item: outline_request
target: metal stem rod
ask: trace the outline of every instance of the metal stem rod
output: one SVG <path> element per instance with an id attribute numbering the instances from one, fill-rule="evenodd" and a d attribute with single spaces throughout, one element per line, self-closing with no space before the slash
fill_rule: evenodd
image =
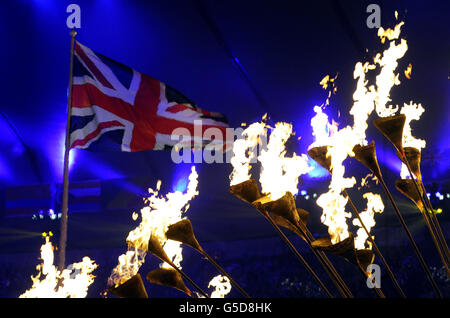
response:
<path id="1" fill-rule="evenodd" d="M 406 298 L 406 296 L 401 288 L 398 283 L 393 273 L 384 257 L 378 247 L 378 246 L 363 222 L 357 209 L 350 197 L 345 189 L 344 189 L 343 193 L 347 197 L 350 204 L 354 213 L 358 219 L 361 225 L 365 231 L 377 254 L 383 263 L 388 273 L 398 292 L 401 296 L 402 298 Z"/>
<path id="2" fill-rule="evenodd" d="M 326 253 L 322 251 L 318 251 L 311 245 L 313 240 L 316 240 L 311 233 L 303 224 L 299 223 L 300 224 L 295 225 L 302 234 L 308 245 L 321 263 L 324 268 L 344 298 L 355 298 L 331 262 L 326 255 Z"/>
<path id="3" fill-rule="evenodd" d="M 384 298 L 383 292 L 382 294 L 381 290 L 376 290 L 377 296 L 379 296 L 383 295 L 383 297 L 379 297 L 381 298 Z M 367 273 L 365 273 L 358 265 L 359 270 L 362 271 L 366 278 Z M 308 231 L 308 236 L 313 239 L 313 238 L 312 234 Z M 342 281 L 342 282 L 344 285 L 346 284 Z M 348 292 L 351 292 L 348 289 L 347 287 Z M 321 253 L 325 254 L 324 252 Z M 350 296 L 353 297 L 353 295 Z M 331 263 L 330 264 L 331 266 Z M 337 272 L 336 273 L 337 275 Z M 340 276 L 339 277 L 340 279 Z"/>
<path id="4" fill-rule="evenodd" d="M 318 251 L 311 246 L 311 244 L 308 244 L 310 247 L 312 251 L 321 263 L 327 273 L 330 277 L 333 282 L 338 289 L 341 294 L 344 298 L 354 298 L 353 294 L 351 292 L 334 267 L 323 251 Z"/>
<path id="5" fill-rule="evenodd" d="M 430 212 L 428 206 L 423 197 L 427 193 L 421 193 L 418 183 L 413 174 L 405 154 L 403 154 L 403 158 L 415 187 L 416 191 L 422 202 L 425 211 L 421 211 L 426 223 L 433 241 L 444 265 L 448 273 L 450 273 L 447 261 L 443 251 L 442 241 L 441 240 L 436 233 L 438 231 L 434 227 L 434 225 L 430 218 L 430 214 L 432 214 L 433 208 Z"/>
<path id="6" fill-rule="evenodd" d="M 200 253 L 208 259 L 208 261 L 212 263 L 216 268 L 219 271 L 230 280 L 230 283 L 238 289 L 240 293 L 246 297 L 247 298 L 251 298 L 243 289 L 237 282 L 235 282 L 231 276 L 216 262 L 215 262 L 213 258 L 208 255 L 202 248 L 200 251 Z"/>
<path id="7" fill-rule="evenodd" d="M 208 294 L 199 287 L 193 280 L 180 269 L 172 262 L 171 261 L 169 262 L 165 261 L 171 266 L 179 273 L 194 287 L 204 296 L 207 298 L 210 298 Z"/>
<path id="8" fill-rule="evenodd" d="M 267 212 L 265 210 L 264 212 L 260 211 L 264 216 L 272 225 L 282 238 L 291 250 L 296 256 L 303 264 L 308 271 L 313 276 L 320 286 L 324 291 L 330 298 L 334 298 L 334 297 L 325 286 L 317 275 L 314 271 L 309 265 L 306 261 L 296 249 L 279 227 L 273 220 Z"/>
<path id="9" fill-rule="evenodd" d="M 378 298 L 386 298 L 380 288 L 374 287 L 372 289 Z M 370 277 L 370 275 L 359 266 L 358 267 L 364 278 L 365 279 L 371 278 Z"/>
<path id="10" fill-rule="evenodd" d="M 449 261 L 450 255 L 447 243 L 444 236 L 435 212 L 432 206 L 430 199 L 426 195 L 425 197 L 429 208 L 431 209 L 432 213 L 432 219 L 438 232 L 439 236 L 441 236 L 442 241 L 446 258 L 447 264 Z M 427 193 L 423 183 L 423 180 L 420 184 L 422 188 L 424 193 Z"/>
<path id="11" fill-rule="evenodd" d="M 397 216 L 404 230 L 407 235 L 410 242 L 423 268 L 436 294 L 440 298 L 442 298 L 442 295 L 427 266 L 424 259 L 417 246 L 398 208 L 390 192 L 385 183 L 383 178 L 381 177 L 379 180 L 392 205 Z"/>

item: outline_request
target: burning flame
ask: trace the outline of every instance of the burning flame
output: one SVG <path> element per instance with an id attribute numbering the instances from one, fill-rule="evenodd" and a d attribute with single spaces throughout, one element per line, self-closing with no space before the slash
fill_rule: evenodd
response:
<path id="1" fill-rule="evenodd" d="M 210 298 L 223 298 L 228 294 L 230 293 L 232 287 L 230 281 L 226 276 L 218 275 L 217 275 L 209 282 L 208 287 L 209 288 L 214 287 L 215 289 L 211 294 Z"/>
<path id="2" fill-rule="evenodd" d="M 131 246 L 128 246 L 128 251 L 118 257 L 118 265 L 113 269 L 112 273 L 108 279 L 108 286 L 112 286 L 116 287 L 129 279 L 137 274 L 140 268 L 145 261 L 146 252 L 143 251 Z"/>
<path id="3" fill-rule="evenodd" d="M 363 196 L 367 201 L 367 209 L 360 213 L 360 217 L 366 228 L 370 232 L 371 228 L 375 226 L 374 213 L 376 212 L 381 214 L 384 210 L 384 206 L 383 202 L 381 198 L 378 194 L 374 194 L 370 192 L 363 195 Z M 368 238 L 366 231 L 363 228 L 359 220 L 355 218 L 353 222 L 354 225 L 360 227 L 357 231 L 357 234 L 355 238 L 355 249 L 365 249 L 367 244 L 369 249 L 371 249 L 372 245 Z"/>
<path id="4" fill-rule="evenodd" d="M 410 63 L 404 73 L 406 78 L 409 79 L 411 79 L 412 66 Z"/>
<path id="5" fill-rule="evenodd" d="M 341 241 L 349 236 L 347 218 L 351 218 L 351 213 L 346 212 L 347 198 L 341 194 L 346 188 L 352 188 L 356 182 L 355 178 L 348 178 L 344 177 L 345 169 L 343 163 L 348 156 L 353 156 L 353 147 L 358 144 L 367 146 L 366 131 L 368 126 L 367 121 L 370 115 L 375 110 L 382 117 L 394 115 L 398 110 L 398 106 L 390 105 L 390 92 L 393 86 L 400 84 L 399 75 L 395 73 L 400 58 L 404 56 L 408 46 L 404 39 L 400 39 L 400 43 L 396 45 L 395 40 L 399 38 L 402 26 L 405 22 L 400 22 L 392 29 L 379 28 L 378 34 L 383 44 L 387 38 L 390 42 L 388 48 L 382 53 L 377 53 L 373 60 L 374 64 L 357 62 L 355 66 L 353 76 L 358 81 L 353 96 L 354 102 L 350 112 L 354 119 L 353 126 L 348 126 L 339 130 L 335 123 L 330 124 L 327 115 L 323 113 L 322 108 L 318 106 L 313 107 L 316 114 L 311 121 L 315 142 L 309 147 L 324 146 L 329 146 L 327 156 L 331 158 L 332 176 L 328 192 L 319 196 L 316 203 L 324 210 L 321 219 L 322 223 L 328 226 L 328 230 L 333 244 Z M 365 75 L 370 71 L 377 69 L 377 64 L 380 69 L 375 81 L 375 85 L 369 85 Z M 365 193 L 369 207 L 375 206 L 379 209 L 378 197 Z M 365 214 L 365 221 L 373 227 L 375 223 L 372 212 L 368 209 Z M 363 248 L 366 237 L 358 242 L 358 248 Z"/>
<path id="6" fill-rule="evenodd" d="M 390 101 L 389 96 L 389 92 L 392 86 L 400 84 L 399 75 L 393 72 L 399 64 L 395 61 L 402 57 L 408 49 L 406 40 L 400 38 L 400 43 L 396 46 L 394 40 L 399 38 L 400 34 L 400 30 L 404 22 L 400 22 L 393 30 L 389 29 L 385 31 L 380 27 L 378 34 L 383 44 L 386 37 L 391 40 L 389 49 L 385 51 L 382 59 L 374 59 L 383 69 L 377 79 L 378 92 L 383 94 L 378 96 L 377 112 L 380 117 L 385 117 L 395 115 L 398 110 L 398 106 L 394 108 L 393 106 L 385 107 L 386 103 Z M 425 111 L 421 104 L 416 104 L 411 101 L 410 104 L 404 104 L 399 113 L 405 114 L 406 118 L 403 134 L 403 147 L 412 147 L 416 148 L 420 151 L 426 144 L 425 140 L 417 139 L 412 136 L 410 124 L 412 120 L 419 120 L 422 114 Z M 402 163 L 401 178 L 410 178 L 406 165 Z M 406 78 L 410 79 L 412 65 L 409 64 L 405 73 Z M 381 75 L 384 71 L 385 73 Z"/>
<path id="7" fill-rule="evenodd" d="M 292 125 L 287 123 L 281 122 L 276 123 L 273 129 L 263 122 L 267 116 L 265 114 L 262 122 L 257 122 L 252 124 L 245 129 L 242 134 L 243 138 L 238 139 L 234 142 L 233 149 L 233 156 L 231 159 L 233 170 L 230 176 L 230 186 L 238 184 L 250 179 L 251 162 L 256 158 L 261 163 L 261 170 L 259 180 L 261 187 L 263 193 L 269 196 L 271 200 L 276 200 L 280 198 L 288 191 L 295 195 L 298 193 L 298 179 L 300 175 L 310 172 L 313 168 L 308 165 L 308 157 L 304 154 L 299 156 L 294 153 L 291 157 L 286 157 L 285 142 L 293 135 L 292 130 Z M 267 137 L 267 130 L 271 130 L 267 147 L 261 150 L 259 156 L 255 156 L 255 149 L 257 145 L 265 145 L 262 140 L 263 137 Z"/>
<path id="8" fill-rule="evenodd" d="M 177 267 L 181 269 L 182 253 L 181 243 L 167 239 L 165 234 L 169 225 L 176 223 L 182 219 L 182 214 L 186 212 L 189 208 L 189 201 L 198 194 L 197 188 L 198 184 L 198 175 L 193 165 L 189 178 L 189 182 L 185 193 L 178 191 L 169 193 L 165 196 L 158 196 L 159 190 L 162 182 L 158 180 L 156 190 L 149 189 L 150 196 L 144 201 L 149 205 L 141 209 L 141 223 L 133 230 L 129 234 L 127 238 L 128 250 L 126 253 L 119 256 L 119 263 L 113 271 L 108 281 L 108 285 L 113 286 L 117 286 L 136 275 L 143 263 L 144 263 L 149 240 L 151 235 L 157 238 L 167 255 Z M 161 267 L 170 267 L 164 262 Z"/>
<path id="9" fill-rule="evenodd" d="M 385 44 L 385 41 L 386 37 L 389 41 L 394 40 L 399 38 L 401 32 L 401 28 L 403 24 L 404 26 L 404 22 L 401 22 L 395 26 L 393 30 L 389 28 L 385 30 L 381 26 L 378 30 L 378 34 L 377 34 L 381 39 L 381 43 Z M 396 13 L 396 18 L 398 15 L 398 13 Z"/>
<path id="10" fill-rule="evenodd" d="M 363 145 L 367 145 L 366 135 L 366 131 L 368 127 L 367 121 L 374 108 L 375 91 L 373 87 L 367 88 L 366 74 L 369 70 L 373 70 L 375 66 L 367 62 L 363 64 L 359 61 L 355 66 L 353 75 L 354 79 L 357 79 L 357 85 L 353 97 L 354 102 L 352 107 L 350 113 L 354 118 L 353 132 L 355 133 L 355 143 Z"/>
<path id="11" fill-rule="evenodd" d="M 328 146 L 327 157 L 331 157 L 331 162 L 332 174 L 328 192 L 319 196 L 316 202 L 323 210 L 321 218 L 322 223 L 328 226 L 328 231 L 330 235 L 332 244 L 334 244 L 343 240 L 349 236 L 348 227 L 346 219 L 351 217 L 351 213 L 344 211 L 347 204 L 347 198 L 342 195 L 342 191 L 347 188 L 351 188 L 356 182 L 355 178 L 344 178 L 345 169 L 343 162 L 352 151 L 355 141 L 356 136 L 349 125 L 339 131 L 336 123 L 330 124 L 327 116 L 318 105 L 314 109 L 317 115 L 311 121 L 311 123 L 316 140 L 310 147 Z"/>
<path id="12" fill-rule="evenodd" d="M 328 87 L 329 82 L 330 84 L 330 77 L 331 76 L 327 75 L 321 80 L 320 84 L 325 91 Z M 334 79 L 333 80 L 334 82 Z"/>
<path id="13" fill-rule="evenodd" d="M 410 125 L 412 120 L 418 121 L 425 110 L 421 104 L 416 104 L 411 101 L 410 104 L 404 104 L 400 112 L 400 113 L 405 115 L 406 118 L 403 131 L 403 137 L 402 141 L 403 143 L 403 147 L 412 147 L 418 149 L 419 151 L 427 145 L 425 140 L 415 138 L 412 134 L 412 129 Z M 410 178 L 410 176 L 406 166 L 403 162 L 402 164 L 401 173 L 401 178 L 405 179 L 406 178 Z"/>
<path id="14" fill-rule="evenodd" d="M 396 108 L 392 105 L 386 105 L 391 101 L 390 96 L 390 91 L 394 85 L 400 85 L 399 74 L 394 72 L 398 65 L 397 60 L 403 57 L 407 50 L 408 49 L 406 40 L 401 39 L 399 45 L 395 45 L 395 41 L 391 41 L 388 49 L 384 51 L 383 55 L 377 54 L 374 59 L 374 62 L 382 68 L 379 74 L 376 78 L 376 85 L 377 87 L 375 100 L 376 110 L 380 117 L 385 117 L 394 115 L 398 110 L 398 105 Z"/>
<path id="15" fill-rule="evenodd" d="M 321 106 L 315 106 L 313 110 L 317 113 L 311 120 L 311 125 L 313 130 L 312 134 L 315 138 L 315 141 L 308 147 L 311 148 L 316 147 L 325 146 L 329 145 L 330 140 L 329 140 L 332 135 L 339 129 L 337 123 L 330 124 L 328 119 L 328 115 L 323 112 Z"/>
<path id="16" fill-rule="evenodd" d="M 412 130 L 410 124 L 412 120 L 419 120 L 421 116 L 425 110 L 421 104 L 416 104 L 411 101 L 409 105 L 405 103 L 400 112 L 400 113 L 405 115 L 406 117 L 405 123 L 403 131 L 403 147 L 413 147 L 418 149 L 419 151 L 426 146 L 425 140 L 419 139 L 412 136 Z"/>
<path id="17" fill-rule="evenodd" d="M 295 195 L 298 193 L 298 178 L 303 174 L 310 172 L 313 168 L 308 165 L 308 157 L 304 154 L 298 156 L 294 153 L 292 157 L 285 157 L 286 152 L 285 147 L 286 142 L 292 134 L 292 125 L 280 121 L 271 132 L 269 141 L 267 146 L 267 150 L 262 150 L 258 159 L 261 164 L 261 171 L 259 180 L 262 189 L 262 193 L 268 194 L 271 200 L 276 200 L 282 197 L 288 191 Z"/>
<path id="18" fill-rule="evenodd" d="M 323 213 L 321 219 L 322 223 L 328 226 L 328 230 L 333 244 L 341 241 L 349 237 L 348 226 L 345 219 L 351 217 L 351 213 L 346 212 L 345 208 L 347 204 L 348 199 L 341 194 L 347 188 L 352 188 L 356 182 L 354 177 L 348 178 L 344 177 L 345 169 L 343 162 L 352 151 L 353 147 L 352 138 L 354 135 L 351 128 L 348 126 L 336 132 L 330 139 L 327 156 L 331 158 L 331 165 L 332 171 L 331 180 L 329 186 L 329 191 L 319 196 L 316 202 L 323 209 Z"/>
<path id="19" fill-rule="evenodd" d="M 376 176 L 372 173 L 370 173 L 364 177 L 361 181 L 360 186 L 358 189 L 359 190 L 364 187 L 368 185 L 370 179 L 378 184 L 378 180 Z"/>
<path id="20" fill-rule="evenodd" d="M 328 226 L 328 231 L 330 235 L 331 241 L 334 244 L 339 242 L 349 237 L 348 226 L 345 219 L 351 217 L 351 213 L 345 212 L 345 207 L 347 203 L 347 198 L 341 195 L 341 193 L 334 190 L 330 188 L 330 191 L 324 194 L 320 195 L 316 202 L 323 209 L 323 213 L 321 217 L 321 221 L 323 224 Z"/>
<path id="21" fill-rule="evenodd" d="M 327 75 L 321 80 L 320 84 L 324 90 L 328 90 L 328 86 L 330 86 L 330 89 L 329 89 L 327 98 L 325 104 L 326 106 L 329 105 L 329 101 L 332 93 L 335 94 L 337 90 L 337 86 L 335 84 L 338 74 L 334 77 L 329 77 L 331 76 Z"/>
<path id="22" fill-rule="evenodd" d="M 53 247 L 50 241 L 50 235 L 44 235 L 46 241 L 41 247 L 41 258 L 43 263 L 36 266 L 38 274 L 30 277 L 33 282 L 33 286 L 18 298 L 86 298 L 88 287 L 92 284 L 95 276 L 91 274 L 98 266 L 95 262 L 88 257 L 84 257 L 81 262 L 75 263 L 70 265 L 60 273 L 53 264 L 54 258 Z"/>
<path id="23" fill-rule="evenodd" d="M 251 166 L 250 164 L 254 158 L 255 148 L 260 142 L 260 136 L 266 136 L 266 124 L 262 122 L 256 122 L 247 127 L 242 133 L 242 138 L 235 140 L 233 146 L 233 155 L 230 161 L 233 167 L 233 170 L 230 176 L 230 185 L 236 185 L 250 179 L 250 172 Z"/>

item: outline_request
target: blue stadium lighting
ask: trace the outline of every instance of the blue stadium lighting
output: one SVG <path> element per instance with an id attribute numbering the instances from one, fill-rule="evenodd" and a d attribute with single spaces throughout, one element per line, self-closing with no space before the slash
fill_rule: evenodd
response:
<path id="1" fill-rule="evenodd" d="M 18 142 L 19 143 L 15 143 L 15 144 L 11 150 L 12 150 L 12 153 L 18 156 L 22 155 L 24 152 L 24 148 L 22 144 Z"/>
<path id="2" fill-rule="evenodd" d="M 442 121 L 442 124 L 438 127 L 435 128 L 437 133 L 433 136 L 436 146 L 434 148 L 444 150 L 440 153 L 431 153 L 431 156 L 436 158 L 432 160 L 434 169 L 434 177 L 438 178 L 441 174 L 448 174 L 450 167 L 450 160 L 437 160 L 440 156 L 444 156 L 445 159 L 448 154 L 448 150 L 450 145 L 450 140 L 448 137 L 450 133 L 450 125 L 448 125 L 448 119 L 450 115 L 450 108 L 447 106 L 450 105 L 450 90 L 447 89 L 445 102 L 445 106 L 443 106 L 442 110 L 446 109 L 446 114 L 442 114 L 442 118 L 447 118 L 447 120 Z"/>
<path id="3" fill-rule="evenodd" d="M 53 209 L 49 209 L 48 212 L 48 214 L 51 220 L 52 218 L 52 220 L 56 219 L 56 214 L 55 214 Z"/>
<path id="4" fill-rule="evenodd" d="M 2 158 L 0 156 L 0 177 L 3 178 L 9 178 L 10 176 L 10 172 L 7 165 L 3 162 Z"/>
<path id="5" fill-rule="evenodd" d="M 187 164 L 179 163 L 181 164 L 177 164 L 175 169 L 173 182 L 172 183 L 172 191 L 177 192 L 177 191 L 181 192 L 185 192 L 187 188 L 189 181 L 189 176 L 191 172 L 191 170 L 192 164 Z"/>
<path id="6" fill-rule="evenodd" d="M 307 191 L 305 190 L 301 190 L 300 194 L 303 196 L 307 195 Z"/>
<path id="7" fill-rule="evenodd" d="M 62 135 L 62 140 L 61 144 L 60 156 L 62 164 L 64 164 L 65 145 L 65 140 L 66 136 L 65 135 L 65 130 L 64 133 Z M 70 171 L 73 164 L 74 163 L 75 153 L 74 149 L 71 149 L 69 152 L 69 171 Z M 64 169 L 60 170 L 63 171 L 63 170 Z"/>
<path id="8" fill-rule="evenodd" d="M 188 185 L 187 179 L 183 178 L 179 178 L 175 183 L 173 187 L 173 191 L 178 192 L 184 192 L 187 188 L 187 183 Z"/>
<path id="9" fill-rule="evenodd" d="M 33 214 L 31 218 L 36 221 L 39 217 L 40 220 L 46 219 L 44 218 L 48 217 L 52 220 L 56 220 L 61 218 L 61 213 L 56 214 L 54 210 L 53 209 L 49 209 L 46 211 L 45 211 L 41 209 L 35 214 Z"/>
<path id="10" fill-rule="evenodd" d="M 398 157 L 392 153 L 388 151 L 383 151 L 385 150 L 381 148 L 383 147 L 377 147 L 376 152 L 377 150 L 377 158 L 380 164 L 380 166 L 382 165 L 386 166 L 393 172 L 399 175 L 401 171 L 402 164 Z"/>
<path id="11" fill-rule="evenodd" d="M 73 149 L 69 152 L 77 151 L 81 151 L 76 155 L 80 155 L 80 159 L 86 160 L 87 158 L 89 161 L 89 171 L 95 175 L 99 179 L 118 179 L 124 177 L 123 173 L 112 168 L 105 160 L 101 160 L 97 158 L 93 158 L 89 157 L 89 158 L 83 157 L 90 154 L 77 149 Z M 130 190 L 129 183 L 128 182 L 127 185 L 123 186 Z M 133 193 L 140 193 L 135 190 L 133 186 Z"/>
<path id="12" fill-rule="evenodd" d="M 61 131 L 58 139 L 56 143 L 51 143 L 47 145 L 48 149 L 46 154 L 49 160 L 52 164 L 53 172 L 54 176 L 59 180 L 63 178 L 64 166 L 65 142 L 65 134 L 66 134 L 65 130 Z M 69 153 L 69 170 L 70 172 L 75 160 L 75 149 L 71 149 Z"/>
<path id="13" fill-rule="evenodd" d="M 73 149 L 72 148 L 69 152 L 69 171 L 70 171 L 73 165 L 75 156 L 75 150 Z"/>
<path id="14" fill-rule="evenodd" d="M 312 159 L 310 159 L 308 164 L 314 168 L 306 175 L 310 178 L 317 179 L 322 179 L 328 177 L 329 175 L 328 171 Z"/>

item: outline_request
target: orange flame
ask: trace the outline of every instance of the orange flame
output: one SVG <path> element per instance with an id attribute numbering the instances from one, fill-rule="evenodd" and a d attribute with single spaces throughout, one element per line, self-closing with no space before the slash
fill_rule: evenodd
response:
<path id="1" fill-rule="evenodd" d="M 408 105 L 405 102 L 400 112 L 406 116 L 403 132 L 403 137 L 402 141 L 403 143 L 403 147 L 412 147 L 418 149 L 419 151 L 426 146 L 426 141 L 422 139 L 415 138 L 412 134 L 411 121 L 415 120 L 418 121 L 422 115 L 425 110 L 421 104 L 416 104 L 411 101 Z M 402 163 L 401 173 L 400 174 L 402 179 L 410 178 L 409 172 L 406 165 Z"/>
<path id="2" fill-rule="evenodd" d="M 360 217 L 367 230 L 370 232 L 371 228 L 375 226 L 374 213 L 376 212 L 381 214 L 384 210 L 384 205 L 381 198 L 378 194 L 374 194 L 370 192 L 363 194 L 363 198 L 367 199 L 367 209 L 360 213 Z M 372 245 L 368 238 L 366 231 L 363 229 L 361 224 L 357 218 L 353 219 L 353 225 L 360 227 L 357 231 L 357 234 L 355 238 L 355 249 L 365 249 L 367 244 L 369 249 L 371 249 Z"/>
<path id="3" fill-rule="evenodd" d="M 226 276 L 218 275 L 217 275 L 209 282 L 208 287 L 209 288 L 214 287 L 215 289 L 211 294 L 210 298 L 223 298 L 228 294 L 230 293 L 232 287 L 230 281 Z"/>
<path id="4" fill-rule="evenodd" d="M 313 169 L 308 164 L 308 157 L 304 154 L 298 157 L 295 153 L 290 157 L 286 157 L 285 143 L 292 134 L 292 125 L 282 122 L 278 122 L 275 126 L 270 135 L 267 150 L 262 150 L 258 159 L 261 164 L 261 171 L 259 179 L 263 193 L 268 194 L 271 200 L 276 200 L 282 197 L 288 191 L 295 195 L 298 193 L 298 178 L 303 174 L 307 173 Z"/>
<path id="5" fill-rule="evenodd" d="M 406 78 L 409 79 L 411 79 L 412 66 L 410 63 L 404 73 Z"/>
<path id="6" fill-rule="evenodd" d="M 71 264 L 61 272 L 53 265 L 54 258 L 53 247 L 50 241 L 50 236 L 45 235 L 45 242 L 41 247 L 41 258 L 43 263 L 36 266 L 38 273 L 36 276 L 31 276 L 34 285 L 28 290 L 18 297 L 21 298 L 86 298 L 88 289 L 94 280 L 95 276 L 91 274 L 98 266 L 95 262 L 88 257 L 83 257 L 81 262 Z"/>
<path id="7" fill-rule="evenodd" d="M 260 137 L 266 135 L 267 131 L 267 127 L 265 123 L 261 122 L 256 122 L 247 127 L 242 133 L 242 138 L 235 140 L 233 146 L 233 155 L 230 161 L 233 167 L 233 170 L 230 176 L 230 186 L 235 185 L 250 179 L 251 162 L 254 158 L 255 148 L 260 142 Z M 263 118 L 264 121 L 265 116 Z"/>
<path id="8" fill-rule="evenodd" d="M 183 215 L 189 208 L 189 201 L 198 194 L 197 188 L 198 184 L 198 175 L 193 165 L 189 178 L 189 182 L 185 193 L 178 191 L 169 193 L 165 196 L 157 196 L 162 182 L 158 180 L 156 190 L 149 189 L 150 196 L 144 201 L 149 205 L 141 209 L 141 223 L 133 230 L 129 234 L 127 238 L 128 250 L 126 253 L 119 256 L 119 263 L 114 269 L 108 280 L 108 286 L 117 286 L 134 276 L 145 261 L 146 251 L 148 247 L 148 242 L 151 235 L 157 238 L 167 255 L 177 267 L 181 269 L 182 253 L 181 243 L 169 240 L 165 236 L 168 226 L 181 220 Z M 170 266 L 163 262 L 162 267 Z"/>
<path id="9" fill-rule="evenodd" d="M 375 109 L 379 116 L 389 116 L 395 114 L 398 110 L 398 106 L 390 105 L 390 92 L 393 86 L 401 84 L 395 71 L 398 65 L 398 60 L 407 52 L 407 45 L 405 39 L 400 39 L 400 44 L 395 44 L 395 40 L 399 38 L 403 22 L 399 22 L 394 29 L 387 29 L 379 28 L 378 33 L 382 43 L 387 39 L 391 41 L 388 48 L 382 53 L 377 54 L 374 58 L 374 64 L 357 62 L 354 69 L 354 78 L 358 81 L 353 96 L 353 105 L 350 112 L 354 119 L 353 126 L 348 126 L 339 130 L 335 123 L 330 124 L 327 115 L 323 113 L 322 108 L 315 106 L 314 110 L 316 114 L 311 121 L 315 142 L 309 147 L 324 146 L 329 146 L 327 154 L 331 159 L 332 174 L 328 192 L 320 195 L 317 200 L 317 204 L 324 210 L 321 219 L 322 223 L 328 226 L 328 230 L 333 244 L 341 241 L 349 236 L 347 218 L 351 218 L 351 213 L 346 212 L 347 198 L 342 195 L 342 191 L 348 188 L 352 188 L 356 182 L 355 178 L 345 178 L 345 168 L 343 164 L 347 157 L 353 155 L 353 147 L 358 144 L 367 146 L 366 133 L 368 126 L 367 121 L 370 115 Z M 376 69 L 378 64 L 380 70 L 376 78 L 376 85 L 367 86 L 366 73 Z M 365 196 L 369 201 L 374 200 L 374 202 L 368 202 L 369 207 L 376 204 L 377 197 L 366 194 Z M 374 224 L 373 213 L 365 213 L 365 218 L 369 224 Z M 364 248 L 365 239 L 360 239 L 364 244 L 358 243 L 358 248 Z"/>
<path id="10" fill-rule="evenodd" d="M 389 28 L 385 30 L 381 26 L 378 30 L 378 34 L 377 34 L 380 38 L 381 39 L 381 43 L 385 44 L 385 41 L 386 37 L 389 41 L 394 40 L 399 38 L 401 32 L 401 28 L 403 24 L 404 26 L 404 22 L 401 22 L 395 26 L 393 30 Z M 396 14 L 396 16 L 397 18 L 398 14 Z"/>

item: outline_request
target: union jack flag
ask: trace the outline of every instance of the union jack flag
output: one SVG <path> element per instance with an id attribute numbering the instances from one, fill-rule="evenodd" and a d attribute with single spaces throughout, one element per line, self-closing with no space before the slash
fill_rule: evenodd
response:
<path id="1" fill-rule="evenodd" d="M 74 51 L 72 98 L 70 138 L 70 147 L 93 150 L 108 151 L 127 151 L 158 150 L 169 149 L 180 142 L 175 138 L 170 138 L 175 128 L 185 128 L 189 136 L 183 136 L 183 141 L 189 140 L 191 146 L 200 145 L 204 146 L 210 142 L 226 144 L 228 122 L 223 114 L 204 110 L 198 107 L 186 97 L 168 85 L 95 52 L 76 41 Z M 204 138 L 203 132 L 210 127 L 218 128 L 222 133 L 222 139 L 216 134 L 214 138 Z"/>

